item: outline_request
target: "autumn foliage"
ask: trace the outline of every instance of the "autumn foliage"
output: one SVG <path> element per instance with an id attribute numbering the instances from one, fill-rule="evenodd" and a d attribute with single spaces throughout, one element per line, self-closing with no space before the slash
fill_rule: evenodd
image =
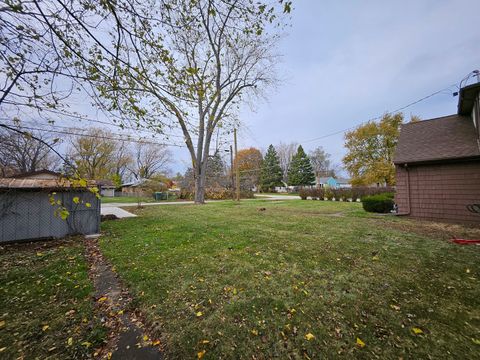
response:
<path id="1" fill-rule="evenodd" d="M 345 167 L 351 176 L 351 181 L 352 185 L 368 185 L 377 183 L 389 185 L 395 185 L 395 168 L 393 162 L 393 157 L 399 135 L 400 126 L 403 122 L 404 118 L 402 112 L 394 115 L 389 114 L 385 114 L 379 123 L 373 122 L 369 122 L 345 134 L 345 146 L 347 150 L 347 154 L 343 159 Z"/>

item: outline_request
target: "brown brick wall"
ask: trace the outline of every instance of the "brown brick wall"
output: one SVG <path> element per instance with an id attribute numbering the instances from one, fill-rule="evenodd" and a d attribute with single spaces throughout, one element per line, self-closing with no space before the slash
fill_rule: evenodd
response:
<path id="1" fill-rule="evenodd" d="M 480 204 L 480 161 L 462 163 L 429 165 L 409 166 L 408 170 L 410 181 L 410 216 L 432 220 L 470 224 L 480 226 L 480 214 L 475 214 L 468 211 L 466 205 L 474 203 Z M 395 200 L 399 208 L 399 214 L 408 212 L 407 187 L 407 170 L 402 167 L 396 166 L 396 193 Z"/>

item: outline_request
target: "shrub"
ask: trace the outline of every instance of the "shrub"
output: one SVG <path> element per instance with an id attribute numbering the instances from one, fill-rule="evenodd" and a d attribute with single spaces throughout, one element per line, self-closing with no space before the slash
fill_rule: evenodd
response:
<path id="1" fill-rule="evenodd" d="M 366 196 L 362 197 L 362 203 L 364 210 L 368 212 L 383 213 L 388 213 L 393 210 L 394 204 L 393 198 L 390 193 L 385 193 L 381 194 Z"/>
<path id="2" fill-rule="evenodd" d="M 324 197 L 328 199 L 328 200 L 332 200 L 335 195 L 333 191 L 334 190 L 329 187 L 327 187 L 326 189 L 325 187 L 324 193 Z"/>
<path id="3" fill-rule="evenodd" d="M 234 194 L 235 190 L 224 188 L 206 188 L 205 191 L 205 198 L 211 200 L 223 200 L 232 199 Z M 194 196 L 193 192 L 186 190 L 182 190 L 179 195 L 179 198 L 182 199 L 193 200 Z M 247 190 L 240 190 L 240 198 L 253 198 L 254 196 L 253 191 Z"/>
<path id="4" fill-rule="evenodd" d="M 309 190 L 307 189 L 303 189 L 303 188 L 299 190 L 299 195 L 302 200 L 307 200 L 307 199 L 309 195 Z"/>

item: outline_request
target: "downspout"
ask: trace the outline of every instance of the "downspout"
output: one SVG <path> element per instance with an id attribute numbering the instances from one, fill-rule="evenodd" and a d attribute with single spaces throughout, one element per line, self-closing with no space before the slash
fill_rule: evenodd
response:
<path id="1" fill-rule="evenodd" d="M 411 211 L 411 203 L 410 184 L 410 180 L 408 164 L 404 164 L 404 168 L 406 172 L 406 179 L 407 195 L 407 199 L 408 209 L 406 212 L 402 213 L 398 213 L 397 216 L 405 216 L 410 215 Z"/>

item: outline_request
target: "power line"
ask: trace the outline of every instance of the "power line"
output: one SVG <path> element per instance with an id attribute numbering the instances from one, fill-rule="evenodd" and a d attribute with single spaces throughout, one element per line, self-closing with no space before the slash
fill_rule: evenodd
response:
<path id="1" fill-rule="evenodd" d="M 354 129 L 364 124 L 369 122 L 378 120 L 382 118 L 386 114 L 397 113 L 416 104 L 432 97 L 438 94 L 450 89 L 454 86 L 457 86 L 457 84 L 453 84 L 449 86 L 433 93 L 412 102 L 406 105 L 392 111 L 388 111 L 381 115 L 374 117 L 362 122 L 359 124 L 345 129 L 330 133 L 325 135 L 301 142 L 302 143 L 306 143 L 315 141 L 346 132 Z"/>
<path id="2" fill-rule="evenodd" d="M 59 124 L 45 124 L 45 126 L 49 126 L 53 128 L 67 129 L 68 130 L 85 131 L 86 129 L 79 128 L 75 127 L 58 125 Z M 13 122 L 15 126 L 16 126 L 20 127 L 24 125 L 18 124 L 15 120 L 11 120 L 6 118 L 0 118 L 0 120 Z M 115 135 L 120 137 L 125 136 L 131 137 L 134 134 L 122 134 L 111 132 L 109 131 L 110 134 Z M 32 121 L 28 121 L 23 120 L 22 123 L 27 123 L 27 125 L 32 126 L 38 126 L 37 124 Z M 50 131 L 50 129 L 42 128 L 42 129 L 46 131 Z M 140 137 L 139 141 L 143 141 L 142 137 L 141 139 Z"/>
<path id="3" fill-rule="evenodd" d="M 96 123 L 105 125 L 117 127 L 123 129 L 128 129 L 138 131 L 149 132 L 155 134 L 159 134 L 163 135 L 167 137 L 171 137 L 184 138 L 184 135 L 174 134 L 167 134 L 162 131 L 158 131 L 150 129 L 146 129 L 139 126 L 135 127 L 136 126 L 129 126 L 121 124 L 114 122 L 109 122 L 90 118 L 82 115 L 76 114 L 70 114 L 59 111 L 48 110 L 52 113 L 67 117 L 61 120 L 71 120 L 75 119 L 81 121 Z"/>
<path id="4" fill-rule="evenodd" d="M 15 125 L 15 127 L 32 131 L 38 131 L 48 133 L 61 134 L 73 136 L 86 137 L 108 140 L 123 141 L 132 143 L 149 144 L 154 145 L 174 147 L 181 148 L 188 148 L 187 145 L 174 144 L 170 143 L 163 143 L 146 140 L 140 139 L 135 139 L 130 137 L 126 138 L 122 137 L 116 137 L 101 135 L 96 135 L 85 133 L 77 133 L 70 131 L 63 131 L 59 130 L 47 129 L 40 128 L 27 126 Z M 4 124 L 0 124 L 1 127 Z M 225 145 L 222 142 L 221 145 Z M 116 134 L 122 136 L 124 135 Z"/>
<path id="5" fill-rule="evenodd" d="M 162 143 L 151 141 L 139 139 L 130 138 L 114 137 L 102 135 L 96 135 L 85 133 L 77 133 L 69 131 L 65 131 L 49 129 L 46 129 L 16 125 L 17 128 L 35 131 L 60 134 L 76 136 L 87 137 L 102 139 L 119 141 L 123 141 L 137 143 L 159 145 L 165 146 L 182 147 L 188 147 L 185 145 L 166 143 Z"/>

